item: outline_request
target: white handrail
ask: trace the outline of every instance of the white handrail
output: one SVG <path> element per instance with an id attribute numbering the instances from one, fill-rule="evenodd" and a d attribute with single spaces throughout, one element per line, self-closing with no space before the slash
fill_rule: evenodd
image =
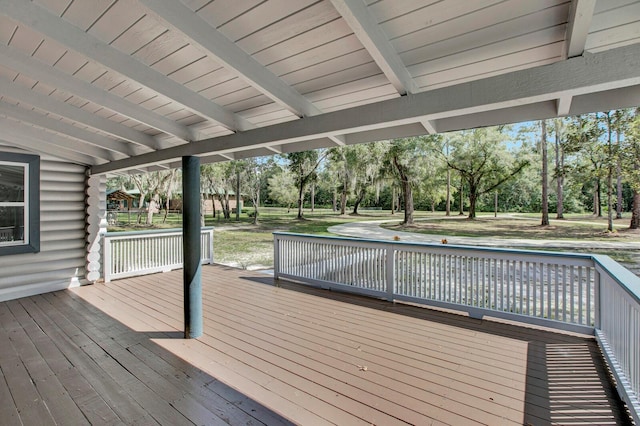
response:
<path id="1" fill-rule="evenodd" d="M 640 304 L 640 279 L 606 256 L 429 244 L 365 240 L 347 238 L 304 235 L 278 232 L 274 234 L 274 276 L 316 286 L 393 300 L 398 300 L 463 310 L 475 317 L 491 316 L 574 331 L 595 334 L 616 377 L 622 398 L 626 401 L 636 422 L 640 424 Z"/>
<path id="2" fill-rule="evenodd" d="M 183 267 L 183 260 L 182 229 L 170 229 L 158 231 L 139 231 L 106 233 L 103 237 L 103 266 L 105 283 L 115 279 L 167 271 Z M 213 264 L 213 227 L 202 228 L 201 235 L 201 264 Z"/>

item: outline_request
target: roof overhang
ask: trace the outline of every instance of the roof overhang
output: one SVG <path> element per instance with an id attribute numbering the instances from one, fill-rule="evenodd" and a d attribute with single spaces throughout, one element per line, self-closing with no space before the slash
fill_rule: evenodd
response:
<path id="1" fill-rule="evenodd" d="M 640 2 L 629 0 L 521 0 L 443 1 L 294 0 L 226 2 L 201 0 L 153 0 L 100 2 L 0 0 L 0 144 L 58 157 L 88 166 L 93 174 L 143 171 L 179 166 L 180 156 L 199 155 L 204 163 L 561 116 L 640 105 Z"/>

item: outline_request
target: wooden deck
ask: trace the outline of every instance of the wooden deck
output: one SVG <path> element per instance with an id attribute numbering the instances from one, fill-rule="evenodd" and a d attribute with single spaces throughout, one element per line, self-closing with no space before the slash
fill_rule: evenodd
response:
<path id="1" fill-rule="evenodd" d="M 629 423 L 609 379 L 595 340 L 489 321 L 482 321 L 432 310 L 308 288 L 282 282 L 277 287 L 269 276 L 220 266 L 203 266 L 204 336 L 196 340 L 182 340 L 182 271 L 139 277 L 0 303 L 0 368 L 4 379 L 0 383 L 0 417 L 2 425 L 19 424 L 249 424 L 358 425 L 435 424 L 468 425 L 622 424 Z"/>

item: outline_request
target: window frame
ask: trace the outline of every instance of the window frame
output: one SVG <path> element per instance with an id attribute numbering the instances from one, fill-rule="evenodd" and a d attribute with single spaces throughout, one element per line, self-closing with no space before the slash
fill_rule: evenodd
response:
<path id="1" fill-rule="evenodd" d="M 12 163 L 25 166 L 25 171 L 27 172 L 24 202 L 24 211 L 25 221 L 24 225 L 26 229 L 25 235 L 25 242 L 21 244 L 16 244 L 0 245 L 0 256 L 28 253 L 38 253 L 40 250 L 40 157 L 36 155 L 11 153 L 7 152 L 0 152 L 0 162 Z"/>

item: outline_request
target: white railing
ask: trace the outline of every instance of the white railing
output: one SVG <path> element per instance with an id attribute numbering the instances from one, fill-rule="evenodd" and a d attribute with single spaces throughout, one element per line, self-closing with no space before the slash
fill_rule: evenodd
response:
<path id="1" fill-rule="evenodd" d="M 167 271 L 183 267 L 183 252 L 182 229 L 170 229 L 165 230 L 121 232 L 106 233 L 103 237 L 103 265 L 105 283 L 115 279 Z M 201 263 L 206 264 L 213 264 L 213 227 L 202 228 L 201 235 Z"/>
<path id="2" fill-rule="evenodd" d="M 593 256 L 600 276 L 600 326 L 595 329 L 596 336 L 616 380 L 620 394 L 627 404 L 634 418 L 635 424 L 640 424 L 640 279 L 628 270 L 606 256 Z"/>
<path id="3" fill-rule="evenodd" d="M 276 262 L 274 271 L 277 277 L 287 278 L 394 300 L 402 300 L 459 309 L 461 305 L 473 316 L 489 315 L 502 317 L 527 316 L 530 322 L 562 327 L 578 331 L 592 330 L 596 320 L 595 302 L 597 297 L 596 270 L 590 256 L 516 250 L 507 250 L 458 246 L 360 240 L 275 233 Z"/>
<path id="4" fill-rule="evenodd" d="M 595 332 L 621 388 L 621 394 L 630 408 L 638 425 L 640 409 L 640 279 L 606 256 L 429 244 L 363 240 L 282 233 L 274 233 L 274 274 L 276 278 L 288 279 L 312 285 L 392 300 L 405 301 L 466 311 L 473 317 L 497 317 L 591 334 Z"/>

